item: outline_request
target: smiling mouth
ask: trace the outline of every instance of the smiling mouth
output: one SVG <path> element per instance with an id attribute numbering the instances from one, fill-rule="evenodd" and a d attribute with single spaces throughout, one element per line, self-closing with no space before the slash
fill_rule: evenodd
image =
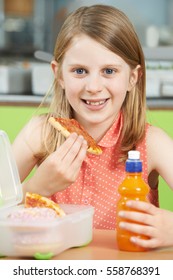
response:
<path id="1" fill-rule="evenodd" d="M 107 99 L 94 101 L 90 100 L 86 100 L 82 99 L 82 101 L 88 105 L 97 106 L 105 104 L 107 102 L 108 98 Z"/>

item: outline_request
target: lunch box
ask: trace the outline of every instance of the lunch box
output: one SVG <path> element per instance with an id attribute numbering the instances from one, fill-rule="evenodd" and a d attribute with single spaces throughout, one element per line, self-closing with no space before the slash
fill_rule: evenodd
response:
<path id="1" fill-rule="evenodd" d="M 68 204 L 60 204 L 60 207 L 65 211 L 66 215 L 50 221 L 43 220 L 37 221 L 30 220 L 21 222 L 9 219 L 9 215 L 20 209 L 25 208 L 21 203 L 23 199 L 22 188 L 17 167 L 12 151 L 10 142 L 8 136 L 4 131 L 0 130 L 0 255 L 3 256 L 28 257 L 32 257 L 36 259 L 49 259 L 69 248 L 84 246 L 91 242 L 93 234 L 93 219 L 94 209 L 92 206 Z"/>

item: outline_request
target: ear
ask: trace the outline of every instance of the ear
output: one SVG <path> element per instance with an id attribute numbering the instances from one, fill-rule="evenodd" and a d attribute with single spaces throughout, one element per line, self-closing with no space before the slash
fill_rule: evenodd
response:
<path id="1" fill-rule="evenodd" d="M 51 61 L 51 65 L 54 75 L 55 79 L 57 79 L 58 78 L 59 80 L 59 82 L 62 88 L 64 89 L 64 85 L 63 80 L 61 77 L 58 77 L 58 75 L 59 73 L 58 72 L 59 66 L 57 61 L 53 60 Z"/>
<path id="2" fill-rule="evenodd" d="M 58 72 L 58 65 L 57 61 L 53 60 L 51 61 L 51 65 L 55 78 L 57 78 Z"/>
<path id="3" fill-rule="evenodd" d="M 134 87 L 138 81 L 138 80 L 141 76 L 141 67 L 142 66 L 138 65 L 133 69 L 131 70 L 129 83 L 128 90 L 129 91 L 131 91 Z"/>

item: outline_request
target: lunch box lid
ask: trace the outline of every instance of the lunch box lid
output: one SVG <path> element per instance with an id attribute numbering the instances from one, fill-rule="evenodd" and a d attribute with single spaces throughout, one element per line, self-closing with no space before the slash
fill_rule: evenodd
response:
<path id="1" fill-rule="evenodd" d="M 17 167 L 14 156 L 13 156 L 11 144 L 9 140 L 9 138 L 5 131 L 1 130 L 0 131 L 0 211 L 5 208 L 10 207 L 16 205 L 22 201 L 23 195 L 22 190 L 22 186 L 19 175 Z"/>

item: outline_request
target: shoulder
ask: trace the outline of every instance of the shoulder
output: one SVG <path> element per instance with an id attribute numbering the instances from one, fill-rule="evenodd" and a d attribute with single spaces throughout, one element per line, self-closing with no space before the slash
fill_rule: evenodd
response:
<path id="1" fill-rule="evenodd" d="M 39 151 L 41 147 L 42 137 L 42 131 L 44 124 L 46 120 L 46 115 L 39 115 L 31 118 L 31 119 L 23 128 L 17 136 L 13 144 L 14 146 L 17 141 L 18 146 L 19 145 L 20 141 L 22 145 L 22 141 L 29 147 L 30 147 L 33 152 L 34 153 Z"/>
<path id="2" fill-rule="evenodd" d="M 46 114 L 41 114 L 43 115 L 37 115 L 32 117 L 28 123 L 27 122 L 26 127 L 30 128 L 29 127 L 31 128 L 29 129 L 36 129 L 34 128 L 39 127 L 41 128 L 46 119 Z"/>
<path id="3" fill-rule="evenodd" d="M 159 162 L 167 159 L 168 156 L 169 158 L 172 152 L 173 155 L 173 139 L 162 129 L 158 127 L 150 125 L 148 129 L 147 138 L 147 150 L 148 160 L 153 169 L 158 169 Z"/>
<path id="4" fill-rule="evenodd" d="M 173 140 L 172 139 L 164 130 L 160 128 L 155 126 L 149 125 L 148 129 L 147 140 L 148 144 L 153 145 L 154 142 L 156 144 L 153 146 L 160 144 L 161 142 L 163 146 L 164 144 L 164 143 L 168 142 L 172 143 Z"/>
<path id="5" fill-rule="evenodd" d="M 24 133 L 25 133 L 25 137 L 30 139 L 33 137 L 35 138 L 40 136 L 45 122 L 46 120 L 46 115 L 37 115 L 39 116 L 35 116 L 31 118 L 31 119 L 26 125 L 23 129 Z"/>

